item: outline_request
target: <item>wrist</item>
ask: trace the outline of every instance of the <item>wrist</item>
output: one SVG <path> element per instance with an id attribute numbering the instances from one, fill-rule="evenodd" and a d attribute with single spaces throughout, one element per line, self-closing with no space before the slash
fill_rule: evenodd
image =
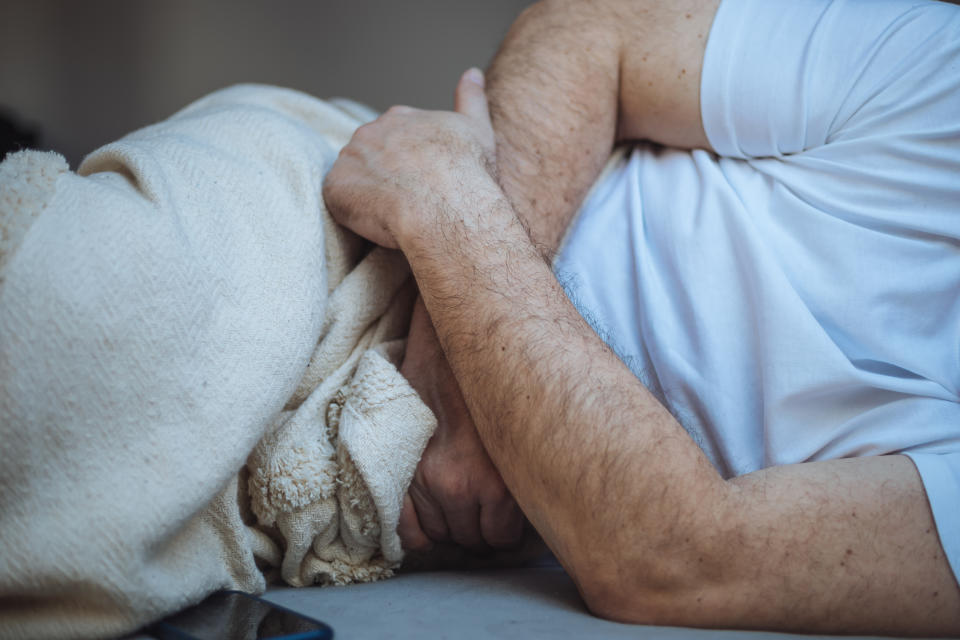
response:
<path id="1" fill-rule="evenodd" d="M 517 222 L 511 206 L 497 183 L 486 171 L 478 170 L 465 177 L 462 172 L 452 176 L 445 184 L 435 186 L 421 198 L 414 198 L 407 202 L 395 218 L 393 234 L 397 246 L 410 260 L 425 253 L 431 253 L 453 242 L 461 242 L 469 238 L 502 231 L 504 227 Z"/>

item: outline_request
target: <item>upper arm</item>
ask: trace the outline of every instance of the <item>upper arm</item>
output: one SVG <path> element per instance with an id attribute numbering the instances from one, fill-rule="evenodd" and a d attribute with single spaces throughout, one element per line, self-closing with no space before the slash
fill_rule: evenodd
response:
<path id="1" fill-rule="evenodd" d="M 525 224 L 533 242 L 549 251 L 555 250 L 567 225 L 612 150 L 616 132 L 619 46 L 611 14 L 596 3 L 565 0 L 546 0 L 529 7 L 514 23 L 487 73 L 487 90 L 493 127 L 496 135 L 499 182 L 520 220 Z"/>
<path id="2" fill-rule="evenodd" d="M 726 499 L 700 524 L 690 547 L 697 554 L 685 556 L 693 577 L 681 590 L 644 593 L 642 608 L 649 608 L 651 599 L 663 599 L 654 609 L 659 621 L 706 626 L 795 630 L 826 633 L 874 633 L 904 635 L 939 635 L 960 633 L 960 590 L 941 546 L 919 474 L 906 456 L 882 456 L 809 463 L 765 469 L 728 481 Z M 628 606 L 617 611 L 618 618 L 627 612 Z"/>
<path id="3" fill-rule="evenodd" d="M 905 456 L 884 456 L 811 463 L 767 469 L 730 481 L 732 492 L 728 542 L 733 542 L 724 577 L 732 611 L 744 611 L 749 602 L 767 601 L 766 614 L 751 613 L 768 621 L 811 631 L 821 630 L 910 634 L 939 634 L 960 632 L 960 590 L 942 549 L 920 477 L 912 463 Z"/>
<path id="4" fill-rule="evenodd" d="M 720 0 L 683 0 L 676 2 L 619 2 L 618 12 L 622 17 L 618 22 L 622 47 L 619 98 L 619 117 L 618 138 L 623 139 L 643 139 L 674 147 L 711 149 L 701 119 L 700 84 L 708 36 Z"/>
<path id="5" fill-rule="evenodd" d="M 699 109 L 699 76 L 707 35 L 718 0 L 687 0 L 665 3 L 654 0 L 546 0 L 529 7 L 512 26 L 487 74 L 487 90 L 496 137 L 500 184 L 536 244 L 556 250 L 560 237 L 618 140 L 642 137 L 673 146 L 707 147 Z"/>

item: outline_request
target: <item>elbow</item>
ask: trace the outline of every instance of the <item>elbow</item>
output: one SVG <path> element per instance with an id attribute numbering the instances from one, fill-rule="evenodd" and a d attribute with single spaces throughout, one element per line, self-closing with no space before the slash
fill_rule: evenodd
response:
<path id="1" fill-rule="evenodd" d="M 596 616 L 618 622 L 652 625 L 708 627 L 725 627 L 736 621 L 753 572 L 744 561 L 744 523 L 737 489 L 716 477 L 694 491 L 683 491 L 680 496 L 696 495 L 693 501 L 677 500 L 669 505 L 648 503 L 654 511 L 631 519 L 639 525 L 607 538 L 607 544 L 593 545 L 590 552 L 570 563 L 569 567 L 587 608 Z"/>
<path id="2" fill-rule="evenodd" d="M 636 580 L 626 581 L 609 577 L 604 578 L 596 577 L 577 584 L 588 611 L 593 615 L 606 620 L 623 623 L 649 625 L 674 625 L 689 626 L 689 622 L 683 619 L 678 613 L 684 600 L 683 590 L 664 585 L 654 585 L 646 581 Z"/>
<path id="3" fill-rule="evenodd" d="M 724 582 L 725 571 L 720 568 L 718 556 L 701 547 L 687 545 L 669 552 L 654 551 L 643 558 L 609 557 L 606 562 L 593 564 L 594 568 L 574 578 L 588 611 L 597 617 L 623 623 L 666 626 L 724 626 L 724 609 L 731 587 Z"/>
<path id="4" fill-rule="evenodd" d="M 623 584 L 619 581 L 594 577 L 582 583 L 578 582 L 578 587 L 587 609 L 592 615 L 610 621 L 633 624 L 654 625 L 658 624 L 664 613 L 657 604 L 650 599 L 643 596 L 642 592 L 631 586 Z"/>

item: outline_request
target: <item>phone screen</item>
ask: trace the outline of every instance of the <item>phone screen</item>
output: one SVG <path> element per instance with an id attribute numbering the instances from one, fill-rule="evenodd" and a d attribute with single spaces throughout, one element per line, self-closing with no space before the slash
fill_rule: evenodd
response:
<path id="1" fill-rule="evenodd" d="M 324 640 L 333 638 L 333 630 L 324 623 L 283 608 L 251 595 L 236 591 L 222 591 L 212 595 L 200 604 L 172 616 L 150 627 L 147 632 L 162 640 Z"/>

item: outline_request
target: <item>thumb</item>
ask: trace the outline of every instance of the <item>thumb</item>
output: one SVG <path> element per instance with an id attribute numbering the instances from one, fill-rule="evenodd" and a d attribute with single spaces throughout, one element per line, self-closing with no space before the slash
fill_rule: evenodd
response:
<path id="1" fill-rule="evenodd" d="M 470 118 L 490 126 L 490 119 L 487 101 L 484 89 L 484 77 L 483 72 L 476 68 L 471 68 L 462 75 L 455 91 L 455 111 Z"/>

